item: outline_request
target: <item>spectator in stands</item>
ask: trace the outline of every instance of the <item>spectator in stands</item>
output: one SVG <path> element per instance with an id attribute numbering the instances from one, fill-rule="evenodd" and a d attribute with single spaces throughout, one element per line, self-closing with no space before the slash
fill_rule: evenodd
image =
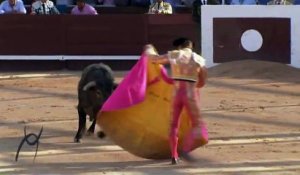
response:
<path id="1" fill-rule="evenodd" d="M 300 5 L 300 0 L 294 0 L 293 4 L 296 5 Z"/>
<path id="2" fill-rule="evenodd" d="M 70 13 L 66 11 L 68 11 L 68 6 L 73 5 L 73 0 L 56 0 L 56 7 L 61 14 L 66 13 Z"/>
<path id="3" fill-rule="evenodd" d="M 268 2 L 267 5 L 292 5 L 292 3 L 286 0 L 272 0 Z"/>
<path id="4" fill-rule="evenodd" d="M 164 0 L 164 2 L 166 2 L 170 3 L 172 7 L 180 6 L 184 6 L 183 1 L 185 0 Z M 154 3 L 156 0 L 150 0 L 150 4 Z M 191 1 L 195 1 L 193 0 L 188 0 Z"/>
<path id="5" fill-rule="evenodd" d="M 92 6 L 86 3 L 85 4 L 85 0 L 77 0 L 77 5 L 71 10 L 71 14 L 76 15 L 96 15 L 98 14 L 95 8 Z"/>
<path id="6" fill-rule="evenodd" d="M 258 3 L 258 1 L 256 0 L 231 0 L 231 5 L 257 5 Z"/>
<path id="7" fill-rule="evenodd" d="M 220 1 L 218 0 L 195 0 L 193 3 L 193 7 L 192 12 L 193 18 L 196 22 L 200 23 L 201 17 L 201 6 L 204 5 L 219 5 L 220 3 Z"/>
<path id="8" fill-rule="evenodd" d="M 183 2 L 184 6 L 189 7 L 193 7 L 193 3 L 198 0 L 182 0 L 182 4 Z"/>
<path id="9" fill-rule="evenodd" d="M 33 15 L 45 15 L 60 14 L 60 13 L 57 9 L 52 1 L 48 0 L 39 0 L 37 1 L 32 4 L 31 13 Z"/>
<path id="10" fill-rule="evenodd" d="M 150 0 L 131 0 L 131 6 L 144 7 L 150 7 L 148 6 L 152 3 L 151 2 Z"/>
<path id="11" fill-rule="evenodd" d="M 114 0 L 116 6 L 121 7 L 129 6 L 131 0 Z"/>
<path id="12" fill-rule="evenodd" d="M 260 5 L 267 5 L 267 4 L 269 0 L 257 0 L 259 6 Z"/>
<path id="13" fill-rule="evenodd" d="M 0 5 L 0 14 L 26 14 L 26 10 L 22 0 L 7 0 L 3 1 Z"/>
<path id="14" fill-rule="evenodd" d="M 148 13 L 151 14 L 170 14 L 174 13 L 172 11 L 172 7 L 170 3 L 166 2 L 165 2 L 162 0 L 156 0 L 156 2 L 151 4 L 149 8 L 149 9 Z"/>
<path id="15" fill-rule="evenodd" d="M 114 0 L 98 0 L 98 4 L 105 6 L 115 6 L 115 4 Z"/>

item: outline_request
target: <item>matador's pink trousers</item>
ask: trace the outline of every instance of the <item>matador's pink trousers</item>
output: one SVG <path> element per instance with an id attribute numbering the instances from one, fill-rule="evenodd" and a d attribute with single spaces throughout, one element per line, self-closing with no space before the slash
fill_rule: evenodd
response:
<path id="1" fill-rule="evenodd" d="M 177 150 L 178 144 L 178 131 L 180 123 L 180 115 L 182 111 L 183 107 L 185 107 L 191 120 L 192 128 L 187 134 L 184 139 L 183 152 L 189 152 L 192 148 L 195 138 L 201 138 L 208 141 L 208 135 L 206 127 L 201 117 L 200 110 L 200 96 L 199 89 L 196 88 L 194 82 L 182 81 L 174 81 L 174 86 L 172 106 L 172 117 L 170 133 L 170 139 L 171 153 L 173 158 L 178 158 L 178 154 Z"/>

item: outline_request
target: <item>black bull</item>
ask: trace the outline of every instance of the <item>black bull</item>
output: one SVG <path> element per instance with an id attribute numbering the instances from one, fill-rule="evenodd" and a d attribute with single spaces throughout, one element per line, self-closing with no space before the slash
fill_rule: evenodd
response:
<path id="1" fill-rule="evenodd" d="M 89 134 L 93 134 L 95 129 L 96 120 L 96 116 L 98 112 L 101 108 L 104 103 L 112 93 L 117 86 L 114 82 L 114 78 L 113 73 L 109 66 L 101 63 L 99 64 L 92 64 L 88 66 L 84 69 L 82 73 L 81 78 L 78 84 L 78 105 L 77 107 L 79 119 L 78 131 L 74 139 L 75 142 L 79 142 L 86 130 L 86 115 L 90 116 L 90 121 L 92 121 L 91 125 L 87 132 Z M 97 135 L 101 138 L 106 136 L 101 130 Z"/>

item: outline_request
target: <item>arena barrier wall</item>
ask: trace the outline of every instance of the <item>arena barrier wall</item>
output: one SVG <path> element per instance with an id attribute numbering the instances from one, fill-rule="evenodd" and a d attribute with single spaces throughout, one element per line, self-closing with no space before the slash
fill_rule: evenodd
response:
<path id="1" fill-rule="evenodd" d="M 193 21 L 191 14 L 158 15 L 136 14 L 103 14 L 95 16 L 82 16 L 64 15 L 42 16 L 20 15 L 0 15 L 0 63 L 1 61 L 0 70 L 11 70 L 20 64 L 26 71 L 25 63 L 29 64 L 33 63 L 37 66 L 32 65 L 27 68 L 30 69 L 35 67 L 38 69 L 52 69 L 44 66 L 56 65 L 54 69 L 64 67 L 68 69 L 81 69 L 88 64 L 99 61 L 113 63 L 114 60 L 126 66 L 122 68 L 120 65 L 111 65 L 123 69 L 128 69 L 135 63 L 142 51 L 144 45 L 150 43 L 154 44 L 158 49 L 160 53 L 164 53 L 168 50 L 172 48 L 172 41 L 179 36 L 183 36 L 193 38 L 196 42 L 196 47 L 199 48 L 199 37 L 200 35 L 197 23 Z M 42 61 L 50 61 L 49 64 Z M 124 62 L 130 62 L 129 64 Z"/>
<path id="2" fill-rule="evenodd" d="M 208 67 L 211 67 L 217 64 L 236 60 L 251 59 L 280 62 L 295 67 L 300 68 L 300 15 L 299 17 L 300 6 L 284 6 L 272 5 L 268 6 L 258 5 L 234 5 L 230 6 L 222 5 L 216 6 L 209 5 L 205 6 L 202 6 L 201 26 L 202 48 L 202 55 L 206 58 Z"/>

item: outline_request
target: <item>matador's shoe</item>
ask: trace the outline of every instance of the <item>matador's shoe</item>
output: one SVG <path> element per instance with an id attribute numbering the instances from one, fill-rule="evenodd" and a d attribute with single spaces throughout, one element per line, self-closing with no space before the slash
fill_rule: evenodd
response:
<path id="1" fill-rule="evenodd" d="M 179 159 L 178 158 L 174 158 L 174 156 L 171 160 L 171 164 L 174 165 L 178 164 L 179 163 Z"/>

